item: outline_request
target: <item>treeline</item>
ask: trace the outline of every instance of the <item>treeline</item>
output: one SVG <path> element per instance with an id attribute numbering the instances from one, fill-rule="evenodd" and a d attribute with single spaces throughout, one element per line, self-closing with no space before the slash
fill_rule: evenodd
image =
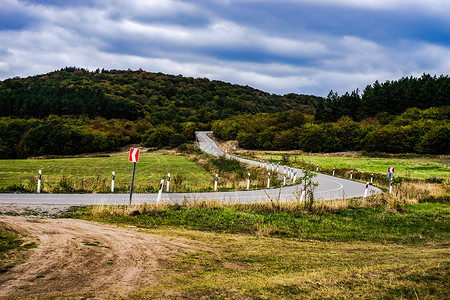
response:
<path id="1" fill-rule="evenodd" d="M 400 115 L 396 116 L 385 114 L 380 115 L 381 120 L 376 117 L 365 119 L 359 122 L 353 120 L 347 116 L 343 116 L 336 122 L 322 122 L 315 120 L 313 115 L 296 112 L 269 114 L 245 115 L 214 122 L 212 128 L 216 136 L 225 140 L 237 140 L 240 147 L 247 149 L 282 150 L 301 150 L 309 152 L 333 152 L 351 150 L 364 150 L 370 152 L 442 154 L 450 154 L 450 106 L 426 109 L 410 108 Z"/>
<path id="2" fill-rule="evenodd" d="M 4 117 L 0 118 L 0 158 L 24 158 L 32 156 L 53 155 L 69 155 L 93 152 L 109 151 L 131 143 L 140 143 L 145 133 L 152 127 L 150 123 L 144 120 L 133 122 L 125 120 L 109 120 L 98 118 L 94 120 L 87 118 L 76 118 L 66 117 L 50 116 L 44 120 L 36 119 L 20 119 Z"/>
<path id="3" fill-rule="evenodd" d="M 93 72 L 75 67 L 67 67 L 58 71 L 42 75 L 25 78 L 12 78 L 0 82 L 0 116 L 12 116 L 24 118 L 45 118 L 51 115 L 85 115 L 89 117 L 117 118 L 130 120 L 145 119 L 154 125 L 190 122 L 208 124 L 214 120 L 223 119 L 246 113 L 280 112 L 292 109 L 301 110 L 312 110 L 320 97 L 292 94 L 282 96 L 271 94 L 252 88 L 209 79 L 168 75 L 143 71 L 97 70 Z"/>
<path id="4" fill-rule="evenodd" d="M 425 109 L 432 107 L 446 106 L 450 104 L 450 78 L 447 76 L 433 77 L 428 74 L 424 74 L 419 78 L 402 78 L 397 81 L 387 81 L 381 85 L 377 80 L 374 84 L 366 86 L 361 97 L 358 90 L 340 96 L 332 91 L 328 95 L 326 99 L 323 99 L 318 102 L 316 113 L 316 119 L 325 122 L 335 122 L 344 116 L 348 116 L 355 120 L 360 121 L 366 118 L 374 117 L 380 114 L 399 115 L 409 108 L 414 107 Z M 381 115 L 377 118 L 383 122 Z"/>
<path id="5" fill-rule="evenodd" d="M 31 118 L 27 119 L 22 119 L 11 117 L 0 117 L 0 158 L 6 159 L 51 155 L 71 155 L 96 152 L 111 151 L 127 145 L 135 143 L 150 147 L 176 147 L 190 140 L 195 139 L 195 131 L 198 127 L 194 122 L 177 123 L 170 127 L 163 125 L 154 126 L 149 122 L 143 119 L 136 121 L 132 121 L 121 119 L 106 119 L 99 117 L 92 119 L 85 117 L 58 116 L 52 115 L 44 119 Z"/>

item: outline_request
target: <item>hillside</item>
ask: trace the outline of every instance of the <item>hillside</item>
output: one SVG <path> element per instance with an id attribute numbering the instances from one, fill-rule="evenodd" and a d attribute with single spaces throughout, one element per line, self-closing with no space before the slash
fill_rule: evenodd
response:
<path id="1" fill-rule="evenodd" d="M 0 82 L 0 116 L 31 117 L 44 118 L 50 115 L 85 115 L 90 118 L 101 117 L 108 119 L 114 118 L 131 120 L 144 119 L 155 125 L 166 123 L 198 122 L 207 124 L 213 120 L 223 119 L 245 113 L 271 113 L 292 110 L 312 110 L 320 97 L 291 94 L 282 96 L 271 94 L 246 86 L 235 85 L 225 82 L 200 78 L 177 76 L 142 71 L 98 70 L 94 72 L 73 67 L 67 67 L 58 71 L 32 77 L 8 79 Z"/>

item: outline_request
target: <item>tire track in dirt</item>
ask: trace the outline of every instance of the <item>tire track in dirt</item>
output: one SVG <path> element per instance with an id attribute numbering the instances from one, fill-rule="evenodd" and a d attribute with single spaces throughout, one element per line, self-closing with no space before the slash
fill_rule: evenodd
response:
<path id="1" fill-rule="evenodd" d="M 139 232 L 135 229 L 115 227 L 87 221 L 70 219 L 32 219 L 20 217 L 0 216 L 0 228 L 16 233 L 29 235 L 40 244 L 37 248 L 30 250 L 28 259 L 19 263 L 6 273 L 0 275 L 0 297 L 21 297 L 26 298 L 35 297 L 39 298 L 44 297 L 101 298 L 118 295 L 124 296 L 145 287 L 157 284 L 159 279 L 163 274 L 165 262 L 179 252 L 186 251 L 190 248 L 186 240 L 169 238 Z"/>

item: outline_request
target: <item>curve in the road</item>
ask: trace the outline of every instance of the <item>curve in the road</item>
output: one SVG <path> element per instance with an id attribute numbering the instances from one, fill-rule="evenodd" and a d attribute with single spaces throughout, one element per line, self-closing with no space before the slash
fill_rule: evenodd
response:
<path id="1" fill-rule="evenodd" d="M 217 200 L 225 202 L 238 202 L 245 203 L 266 201 L 270 199 L 280 199 L 284 201 L 290 201 L 299 200 L 303 186 L 303 184 L 278 188 L 247 191 L 215 192 L 203 193 L 164 193 L 160 201 L 170 201 L 174 203 L 181 203 L 186 200 L 188 201 L 205 200 Z M 72 194 L 68 195 L 62 194 L 0 194 L 0 203 L 5 204 L 17 203 L 23 205 L 42 205 L 46 204 L 57 205 L 90 205 L 95 204 L 118 205 L 127 205 L 129 202 L 129 194 Z M 315 199 L 331 200 L 331 199 L 363 197 L 365 189 L 365 184 L 319 173 L 313 180 L 319 184 L 314 193 Z M 197 133 L 197 137 L 200 149 L 213 155 L 223 155 L 230 159 L 235 159 L 247 164 L 254 166 L 259 166 L 260 162 L 237 157 L 232 155 L 223 153 L 217 145 L 208 135 L 212 133 L 211 131 L 202 131 Z M 137 204 L 145 202 L 150 203 L 155 203 L 157 199 L 157 194 L 133 194 L 133 204 Z M 381 192 L 381 190 L 373 186 L 369 186 L 368 195 Z M 301 169 L 291 168 L 296 173 L 300 178 L 303 174 Z M 280 166 L 280 171 L 284 170 L 284 166 Z"/>

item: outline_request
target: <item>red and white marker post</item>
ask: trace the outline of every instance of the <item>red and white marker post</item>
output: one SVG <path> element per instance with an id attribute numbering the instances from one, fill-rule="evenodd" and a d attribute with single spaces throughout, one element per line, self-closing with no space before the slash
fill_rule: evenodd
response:
<path id="1" fill-rule="evenodd" d="M 392 180 L 394 175 L 395 169 L 394 167 L 388 167 L 388 171 L 389 185 L 389 191 L 390 195 L 392 191 Z"/>
<path id="2" fill-rule="evenodd" d="M 136 163 L 139 161 L 139 155 L 140 149 L 138 148 L 130 148 L 129 161 L 132 162 L 133 162 L 133 168 L 131 185 L 130 190 L 130 196 L 129 205 L 131 206 L 132 199 L 132 195 L 134 179 Z"/>
<path id="3" fill-rule="evenodd" d="M 368 181 L 366 184 L 366 185 L 364 193 L 364 198 L 366 198 L 368 193 L 369 183 Z"/>

